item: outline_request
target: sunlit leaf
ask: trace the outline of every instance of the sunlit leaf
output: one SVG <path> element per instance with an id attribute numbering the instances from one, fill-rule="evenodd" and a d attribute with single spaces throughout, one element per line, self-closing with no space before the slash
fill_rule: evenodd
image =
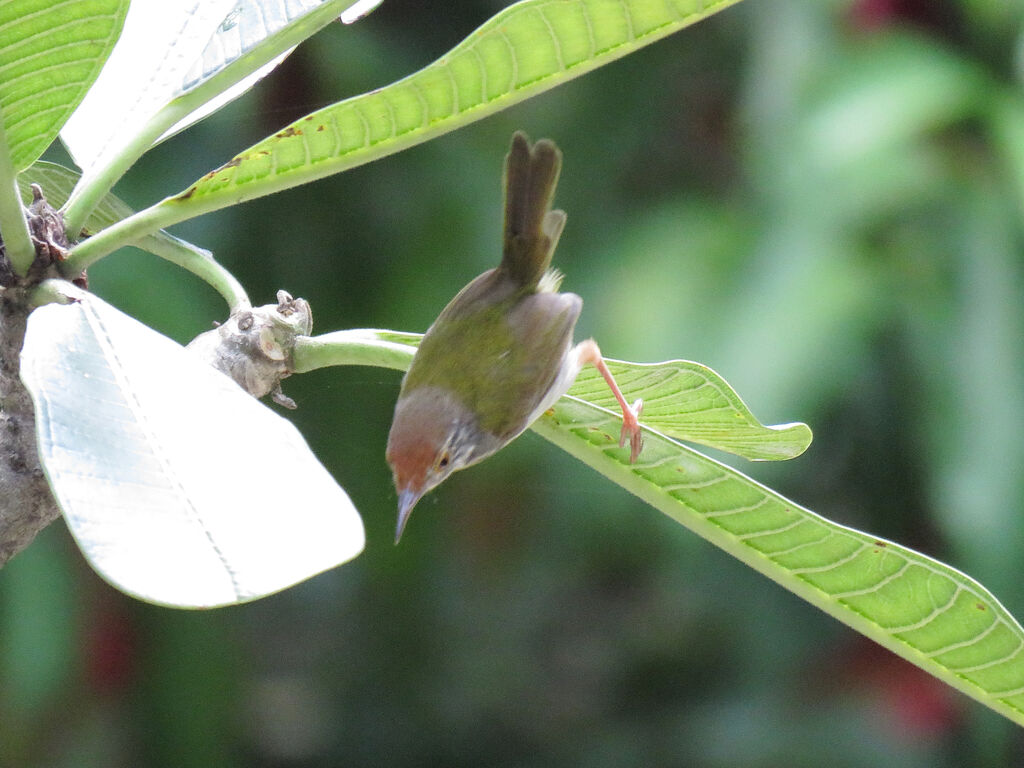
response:
<path id="1" fill-rule="evenodd" d="M 150 602 L 181 607 L 208 607 L 248 601 L 282 589 L 356 556 L 364 546 L 363 524 L 347 496 L 316 459 L 294 427 L 181 346 L 84 292 L 74 304 L 42 306 L 30 315 L 22 360 L 22 377 L 35 402 L 40 457 L 55 496 L 72 533 L 89 562 L 110 584 Z"/>
<path id="2" fill-rule="evenodd" d="M 474 121 L 617 59 L 732 4 L 735 0 L 705 3 L 694 0 L 541 0 L 524 0 L 497 14 L 441 59 L 399 82 L 315 112 L 247 150 L 220 169 L 192 185 L 178 200 L 178 204 L 207 206 L 219 197 L 248 199 L 319 178 L 405 148 Z"/>

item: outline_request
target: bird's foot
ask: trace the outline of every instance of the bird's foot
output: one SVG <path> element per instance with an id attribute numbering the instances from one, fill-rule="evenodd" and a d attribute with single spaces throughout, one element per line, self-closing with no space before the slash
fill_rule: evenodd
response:
<path id="1" fill-rule="evenodd" d="M 632 406 L 623 408 L 623 424 L 620 436 L 619 446 L 623 448 L 628 440 L 631 448 L 630 463 L 635 463 L 642 449 L 643 443 L 643 437 L 639 420 L 643 407 L 643 399 L 637 399 Z"/>

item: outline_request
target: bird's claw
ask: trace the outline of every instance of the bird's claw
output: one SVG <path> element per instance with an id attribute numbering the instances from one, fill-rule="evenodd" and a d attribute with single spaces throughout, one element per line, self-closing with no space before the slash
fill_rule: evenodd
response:
<path id="1" fill-rule="evenodd" d="M 643 399 L 637 399 L 631 407 L 623 410 L 623 424 L 620 436 L 619 446 L 623 448 L 628 439 L 631 447 L 630 463 L 635 463 L 642 449 L 643 437 L 639 421 L 643 406 Z"/>

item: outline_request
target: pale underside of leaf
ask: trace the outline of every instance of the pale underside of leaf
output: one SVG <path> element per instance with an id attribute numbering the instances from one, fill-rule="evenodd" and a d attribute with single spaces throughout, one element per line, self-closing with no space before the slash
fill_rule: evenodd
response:
<path id="1" fill-rule="evenodd" d="M 181 92 L 185 77 L 207 44 L 210 33 L 228 14 L 236 0 L 133 0 L 120 38 L 92 89 L 61 132 L 64 142 L 77 165 L 85 171 L 108 162 L 168 101 Z"/>
<path id="2" fill-rule="evenodd" d="M 98 0 L 53 2 L 49 0 L 11 0 L 0 4 L 0 115 L 6 131 L 13 166 L 18 170 L 28 167 L 49 146 L 99 74 L 104 61 L 118 38 L 128 7 L 128 0 Z"/>
<path id="3" fill-rule="evenodd" d="M 293 44 L 264 55 L 259 52 L 270 38 L 302 19 L 303 35 L 313 34 L 331 15 L 351 4 L 348 0 L 134 0 L 123 35 L 97 83 L 61 135 L 77 163 L 88 172 L 115 162 L 115 157 L 167 107 L 245 57 L 255 61 L 232 84 L 222 84 L 221 90 L 178 114 L 176 123 L 163 125 L 159 135 L 150 137 L 153 144 L 175 134 L 241 95 L 272 70 L 295 48 Z M 323 8 L 325 12 L 317 15 L 318 21 L 307 22 L 313 11 Z"/>
<path id="4" fill-rule="evenodd" d="M 381 4 L 384 0 L 357 0 L 339 16 L 339 20 L 345 24 L 351 24 L 364 18 Z"/>
<path id="5" fill-rule="evenodd" d="M 210 607 L 248 601 L 282 589 L 356 556 L 364 545 L 363 524 L 347 496 L 313 455 L 294 426 L 242 391 L 236 384 L 173 342 L 84 292 L 80 301 L 64 306 L 50 303 L 31 314 L 22 359 L 22 377 L 35 402 L 40 456 L 55 496 L 76 541 L 93 567 L 113 585 L 144 600 L 179 607 Z"/>
<path id="6" fill-rule="evenodd" d="M 228 14 L 214 30 L 202 52 L 184 76 L 179 93 L 187 92 L 215 75 L 227 66 L 258 47 L 262 42 L 288 25 L 329 0 L 243 0 L 233 5 Z M 161 141 L 205 117 L 244 93 L 256 83 L 276 68 L 295 48 L 291 47 L 193 112 L 166 131 Z"/>

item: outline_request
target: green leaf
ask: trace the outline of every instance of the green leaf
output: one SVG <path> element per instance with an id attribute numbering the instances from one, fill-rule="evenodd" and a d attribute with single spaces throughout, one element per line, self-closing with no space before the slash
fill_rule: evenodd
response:
<path id="1" fill-rule="evenodd" d="M 776 493 L 743 474 L 700 453 L 653 429 L 646 410 L 641 420 L 646 444 L 636 464 L 629 464 L 629 448 L 617 445 L 622 417 L 605 406 L 615 403 L 596 382 L 585 381 L 531 426 L 534 431 L 681 524 L 830 615 L 1015 722 L 1024 726 L 1024 630 L 988 590 L 961 572 L 923 554 L 830 521 Z M 681 431 L 693 431 L 704 422 L 699 410 L 674 414 L 674 407 L 707 407 L 718 422 L 718 402 L 728 402 L 734 413 L 748 413 L 734 392 L 700 365 L 673 363 L 657 366 L 610 362 L 628 398 L 646 390 L 663 393 L 664 399 L 655 398 L 657 419 Z M 330 364 L 363 364 L 405 369 L 413 358 L 415 334 L 353 329 L 314 338 L 307 349 L 296 348 L 296 361 L 306 370 Z M 737 428 L 737 445 L 747 445 L 752 428 L 743 416 Z M 691 396 L 687 384 L 703 381 L 711 396 Z M 715 440 L 730 441 L 724 423 Z M 594 397 L 594 403 L 581 398 L 580 392 Z"/>
<path id="2" fill-rule="evenodd" d="M 250 148 L 213 173 L 196 182 L 178 198 L 179 205 L 206 208 L 216 201 L 233 202 L 263 195 L 347 169 L 416 144 L 479 119 L 560 84 L 640 48 L 736 2 L 728 0 L 707 3 L 690 0 L 525 0 L 498 13 L 442 58 L 413 75 L 387 87 L 316 111 Z"/>
<path id="3" fill-rule="evenodd" d="M 248 601 L 275 592 L 355 557 L 365 544 L 362 523 L 349 498 L 317 460 L 292 423 L 276 414 L 191 352 L 93 296 L 63 284 L 73 303 L 44 305 L 29 315 L 20 374 L 34 402 L 40 459 L 56 499 L 72 533 L 91 566 L 114 586 L 143 600 L 176 607 L 210 607 Z"/>
<path id="4" fill-rule="evenodd" d="M 18 175 L 18 185 L 22 200 L 26 203 L 32 199 L 31 185 L 34 183 L 40 186 L 48 202 L 55 208 L 60 208 L 65 202 L 81 175 L 78 171 L 47 161 L 38 161 Z M 86 233 L 93 233 L 111 225 L 135 213 L 128 205 L 112 194 L 108 194 L 90 216 L 85 225 Z M 162 232 L 153 235 L 154 238 L 172 238 L 169 234 Z"/>
<path id="5" fill-rule="evenodd" d="M 619 418 L 578 398 L 567 396 L 531 427 L 544 437 L 707 540 L 849 626 L 1015 722 L 1024 726 L 1024 629 L 984 587 L 953 568 L 908 548 L 826 520 L 740 473 L 662 435 L 645 431 L 645 448 L 637 464 L 628 464 L 628 449 L 618 448 Z"/>
<path id="6" fill-rule="evenodd" d="M 14 166 L 18 171 L 31 165 L 50 144 L 97 77 L 120 33 L 130 0 L 80 0 L 60 2 L 49 0 L 8 0 L 0 5 L 0 108 Z"/>
<path id="7" fill-rule="evenodd" d="M 396 83 L 333 105 L 306 116 L 246 150 L 174 196 L 161 201 L 91 242 L 80 244 L 67 265 L 67 274 L 81 269 L 135 236 L 218 209 L 307 183 L 392 154 L 486 117 L 624 56 L 740 1 L 736 0 L 523 0 L 498 13 L 437 61 Z"/>
<path id="8" fill-rule="evenodd" d="M 210 252 L 161 230 L 141 238 L 133 245 L 169 261 L 191 272 L 207 282 L 221 294 L 232 309 L 250 303 L 240 283 L 214 259 Z M 31 183 L 38 184 L 51 205 L 58 209 L 65 203 L 80 177 L 79 172 L 54 163 L 38 161 L 18 175 L 18 185 L 23 201 L 27 203 L 32 199 Z M 91 234 L 134 214 L 130 207 L 113 194 L 107 194 L 98 202 L 85 222 L 84 231 Z"/>

